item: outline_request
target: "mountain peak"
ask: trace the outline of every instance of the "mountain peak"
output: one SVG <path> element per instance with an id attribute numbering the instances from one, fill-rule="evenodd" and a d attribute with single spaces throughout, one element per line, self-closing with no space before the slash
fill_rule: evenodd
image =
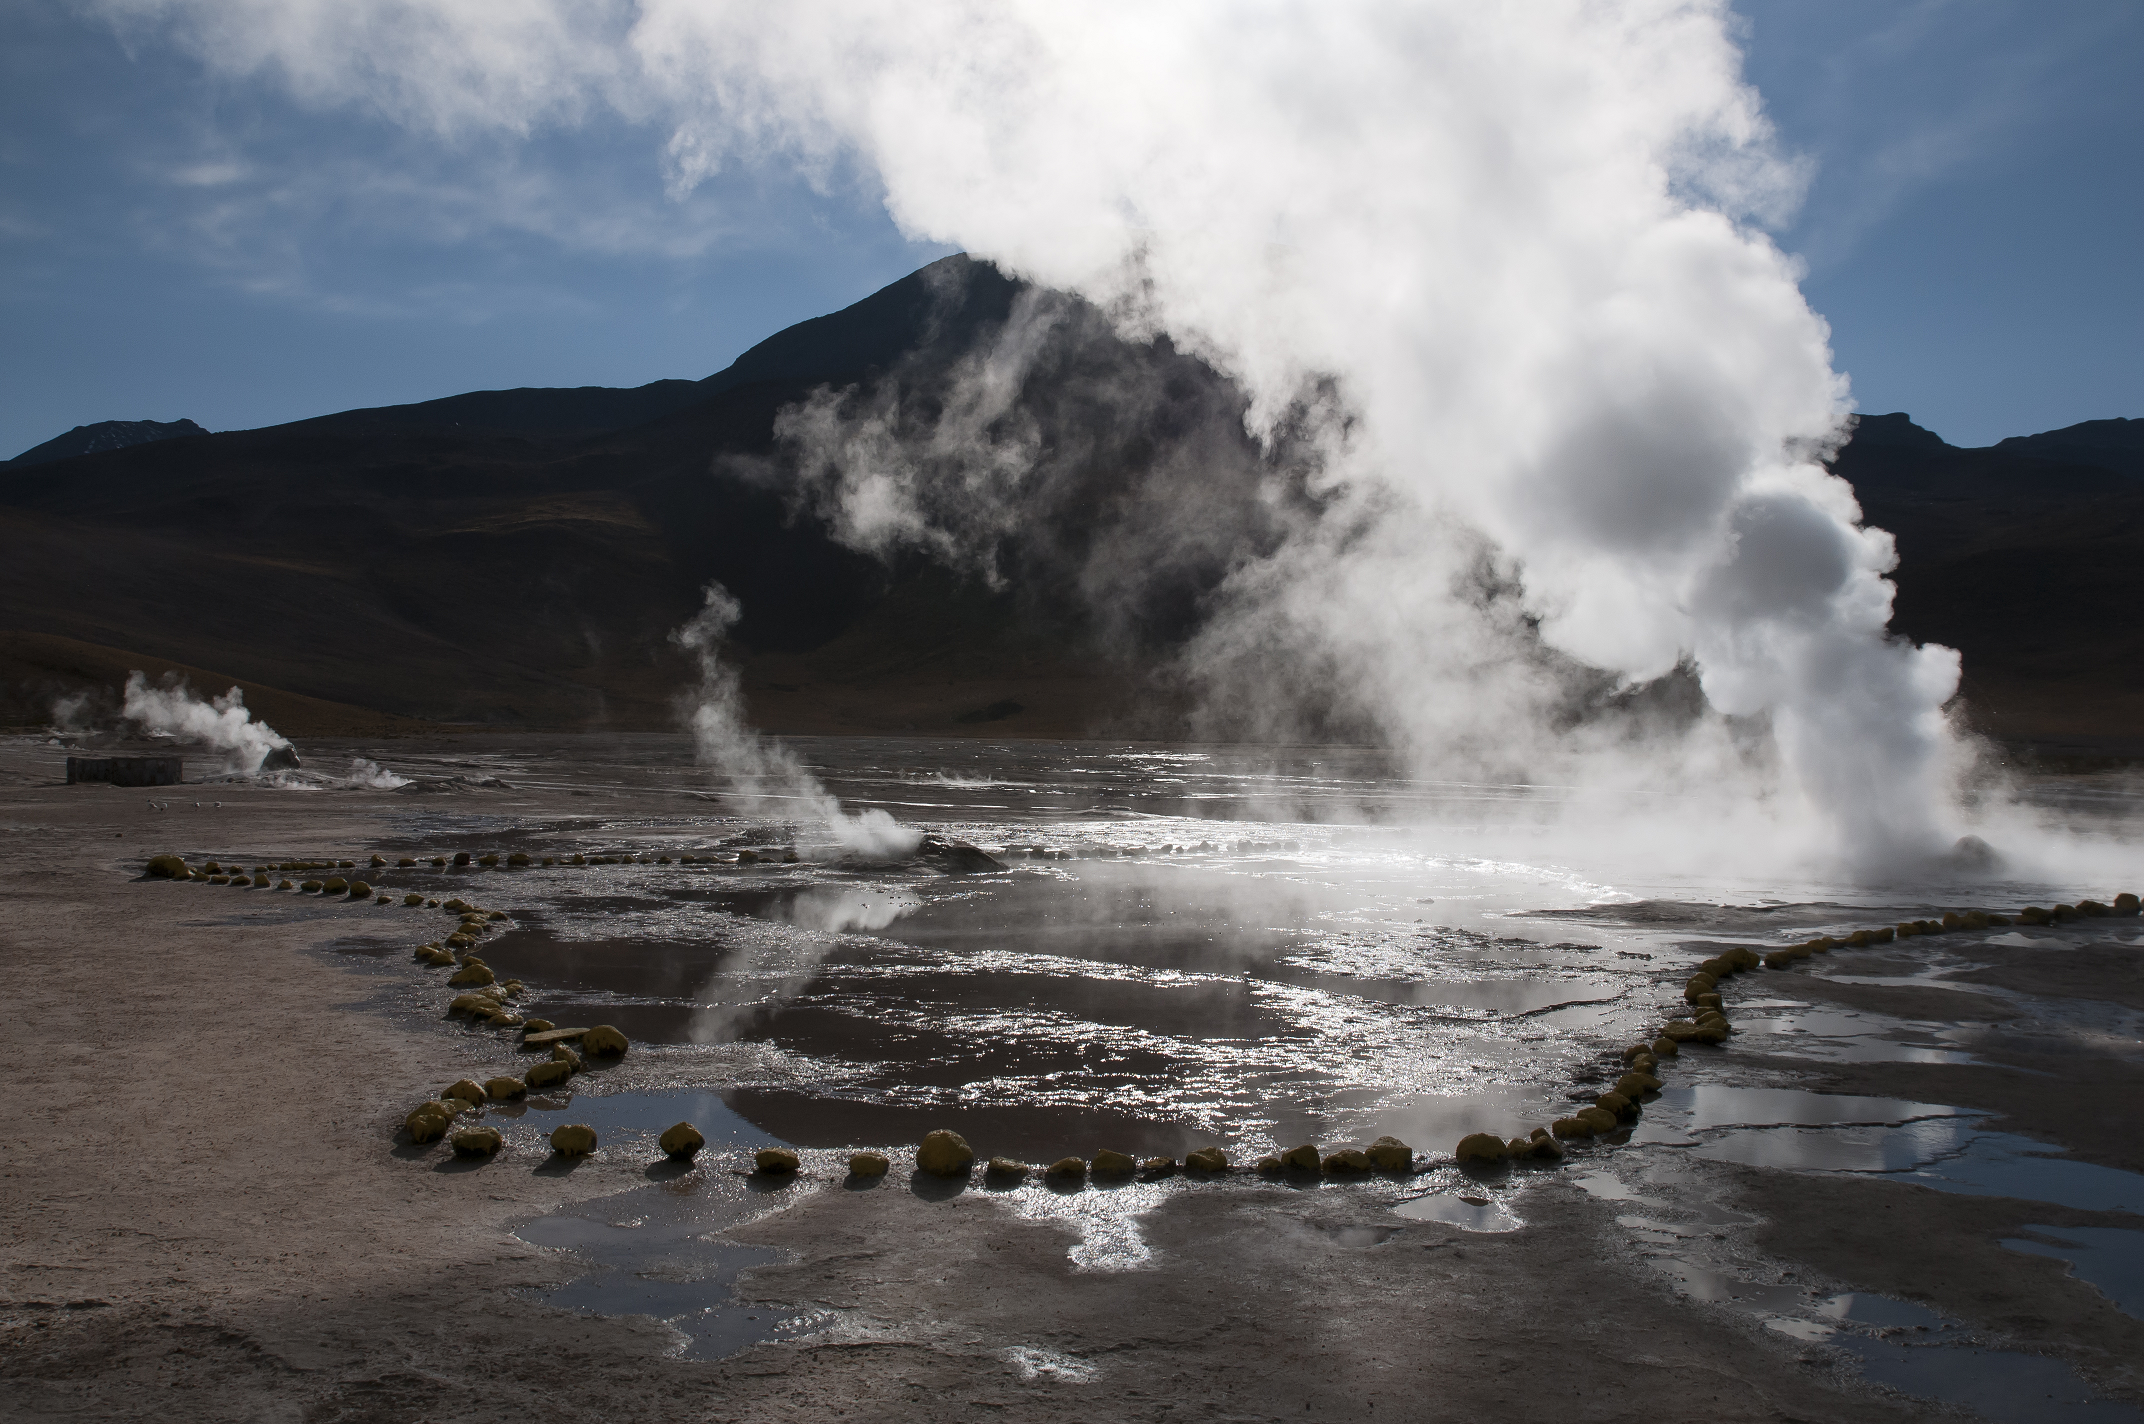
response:
<path id="1" fill-rule="evenodd" d="M 173 422 L 139 421 L 108 421 L 74 427 L 68 432 L 27 450 L 8 463 L 16 465 L 34 465 L 91 453 L 104 452 L 167 439 L 211 434 L 206 429 L 188 418 Z"/>

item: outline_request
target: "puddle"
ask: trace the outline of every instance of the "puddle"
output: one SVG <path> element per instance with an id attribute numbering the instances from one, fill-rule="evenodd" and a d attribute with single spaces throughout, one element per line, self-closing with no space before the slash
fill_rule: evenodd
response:
<path id="1" fill-rule="evenodd" d="M 1845 1293 L 1833 1297 L 1819 1306 L 1819 1314 L 1831 1320 L 1875 1327 L 1937 1330 L 1951 1327 L 1942 1317 L 1924 1306 L 1867 1293 Z"/>
<path id="2" fill-rule="evenodd" d="M 1434 1194 L 1401 1202 L 1393 1208 L 1397 1215 L 1413 1220 L 1442 1222 L 1471 1232 L 1501 1233 L 1519 1230 L 1524 1223 L 1491 1200 L 1471 1200 L 1455 1195 Z"/>
<path id="3" fill-rule="evenodd" d="M 1963 1407 L 1997 1424 L 2038 1424 L 2042 1421 L 2073 1419 L 2100 1424 L 2144 1424 L 2144 1410 L 2099 1397 L 2068 1365 L 2052 1357 L 1950 1344 L 1914 1344 L 1841 1334 L 1832 1341 L 1858 1358 L 1868 1379 L 1907 1394 Z"/>
<path id="4" fill-rule="evenodd" d="M 2044 1256 L 2069 1262 L 2073 1276 L 2093 1286 L 2124 1313 L 2144 1320 L 2144 1231 L 2118 1228 L 2059 1227 L 2034 1224 L 2023 1229 L 2044 1240 L 2013 1238 L 2000 1241 L 2006 1248 L 2028 1254 Z"/>
<path id="5" fill-rule="evenodd" d="M 521 1225 L 514 1234 L 535 1246 L 571 1251 L 594 1267 L 536 1298 L 549 1305 L 608 1316 L 635 1314 L 661 1319 L 686 1336 L 686 1357 L 718 1359 L 760 1342 L 803 1336 L 832 1324 L 833 1313 L 733 1299 L 739 1275 L 782 1258 L 779 1252 L 721 1241 L 718 1234 L 751 1219 L 764 1209 L 767 1184 L 742 1174 L 728 1149 L 771 1145 L 767 1135 L 730 1111 L 714 1093 L 634 1094 L 577 1098 L 565 1104 L 530 1103 L 535 1112 L 593 1125 L 610 1152 L 619 1136 L 656 1133 L 681 1120 L 696 1124 L 708 1145 L 691 1165 L 647 1154 L 656 1184 L 589 1201 Z"/>
<path id="6" fill-rule="evenodd" d="M 1030 1183 L 992 1196 L 1024 1219 L 1064 1224 L 1080 1238 L 1067 1252 L 1076 1271 L 1116 1272 L 1141 1268 L 1151 1261 L 1154 1253 L 1143 1237 L 1141 1217 L 1155 1209 L 1180 1182 L 1167 1181 L 1150 1183 L 1133 1182 L 1099 1188 L 1091 1186 L 1068 1192 L 1044 1183 Z"/>

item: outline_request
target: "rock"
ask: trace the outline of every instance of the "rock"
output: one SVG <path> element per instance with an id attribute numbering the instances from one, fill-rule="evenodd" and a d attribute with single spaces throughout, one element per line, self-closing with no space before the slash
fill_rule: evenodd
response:
<path id="1" fill-rule="evenodd" d="M 373 887 L 365 881 L 359 880 L 351 883 L 349 887 L 349 897 L 354 900 L 370 899 L 374 894 Z"/>
<path id="2" fill-rule="evenodd" d="M 1105 1149 L 1096 1152 L 1091 1164 L 1091 1171 L 1098 1176 L 1116 1176 L 1129 1175 L 1137 1171 L 1138 1165 L 1137 1159 L 1126 1153 Z"/>
<path id="3" fill-rule="evenodd" d="M 614 1027 L 607 1025 L 597 1025 L 582 1035 L 581 1050 L 586 1056 L 620 1056 L 628 1052 L 629 1042 L 624 1034 Z"/>
<path id="4" fill-rule="evenodd" d="M 289 890 L 295 888 L 294 882 L 287 878 L 279 880 L 276 886 L 277 890 Z"/>
<path id="5" fill-rule="evenodd" d="M 489 996 L 475 993 L 459 995 L 449 1005 L 449 1014 L 488 1014 L 497 1008 L 497 1001 Z"/>
<path id="6" fill-rule="evenodd" d="M 992 1157 L 986 1165 L 986 1176 L 996 1180 L 1010 1182 L 1024 1180 L 1030 1170 L 1028 1164 L 1003 1157 Z"/>
<path id="7" fill-rule="evenodd" d="M 1649 1051 L 1644 1055 L 1630 1061 L 1630 1071 L 1657 1077 L 1658 1062 Z"/>
<path id="8" fill-rule="evenodd" d="M 1537 1134 L 1528 1141 L 1524 1156 L 1537 1160 L 1560 1160 L 1568 1154 L 1554 1135 L 1536 1130 Z"/>
<path id="9" fill-rule="evenodd" d="M 581 1038 L 591 1030 L 585 1028 L 571 1027 L 558 1027 L 535 1030 L 536 1021 L 532 1020 L 529 1026 L 532 1031 L 524 1035 L 523 1043 L 533 1048 Z"/>
<path id="10" fill-rule="evenodd" d="M 2053 918 L 2048 910 L 2035 906 L 2026 906 L 2015 916 L 2018 922 L 2025 925 L 2046 925 Z"/>
<path id="11" fill-rule="evenodd" d="M 524 1077 L 527 1088 L 531 1091 L 539 1091 L 564 1083 L 570 1079 L 574 1070 L 569 1064 L 554 1060 L 535 1063 L 526 1072 Z"/>
<path id="12" fill-rule="evenodd" d="M 1679 1052 L 1679 1046 L 1676 1041 L 1663 1035 L 1655 1040 L 1651 1046 L 1654 1053 L 1658 1058 L 1664 1058 L 1677 1056 Z"/>
<path id="13" fill-rule="evenodd" d="M 502 1076 L 487 1079 L 483 1086 L 487 1097 L 494 1101 L 505 1101 L 526 1096 L 527 1086 L 523 1079 Z"/>
<path id="14" fill-rule="evenodd" d="M 1219 1174 L 1228 1170 L 1228 1159 L 1224 1151 L 1217 1147 L 1206 1147 L 1188 1153 L 1184 1161 L 1185 1168 L 1209 1174 Z"/>
<path id="15" fill-rule="evenodd" d="M 1490 1133 L 1474 1133 L 1463 1137 L 1456 1146 L 1454 1156 L 1461 1162 L 1477 1161 L 1482 1162 L 1503 1161 L 1509 1153 L 1505 1140 Z"/>
<path id="16" fill-rule="evenodd" d="M 2116 895 L 2112 903 L 2112 910 L 2114 914 L 2122 916 L 2140 914 L 2140 901 L 2137 894 L 2130 892 L 2123 892 Z"/>
<path id="17" fill-rule="evenodd" d="M 511 867 L 527 867 L 531 862 L 531 857 L 526 853 L 517 851 L 507 856 L 506 863 Z"/>
<path id="18" fill-rule="evenodd" d="M 1572 1116 L 1591 1125 L 1595 1136 L 1615 1131 L 1621 1125 L 1616 1114 L 1595 1104 L 1579 1110 Z"/>
<path id="19" fill-rule="evenodd" d="M 1663 1037 L 1675 1043 L 1694 1042 L 1715 1043 L 1724 1042 L 1728 1035 L 1723 1018 L 1715 1022 L 1698 1023 L 1687 1020 L 1676 1020 L 1665 1025 L 1662 1030 Z"/>
<path id="20" fill-rule="evenodd" d="M 584 1061 L 577 1052 L 565 1043 L 553 1044 L 551 1050 L 551 1061 L 565 1064 L 572 1073 L 584 1072 L 585 1066 Z"/>
<path id="21" fill-rule="evenodd" d="M 451 1144 L 457 1154 L 476 1157 L 489 1157 L 497 1153 L 503 1146 L 503 1137 L 497 1129 L 489 1127 L 475 1127 L 461 1130 L 453 1134 Z"/>
<path id="22" fill-rule="evenodd" d="M 849 1171 L 852 1176 L 863 1178 L 883 1177 L 890 1169 L 890 1161 L 884 1154 L 868 1150 L 853 1154 L 849 1160 Z"/>
<path id="23" fill-rule="evenodd" d="M 1638 1056 L 1651 1053 L 1650 1044 L 1641 1042 L 1626 1046 L 1621 1053 L 1622 1060 L 1627 1064 L 1631 1062 Z"/>
<path id="24" fill-rule="evenodd" d="M 550 1136 L 550 1144 L 555 1153 L 567 1156 L 583 1156 L 593 1153 L 598 1145 L 598 1136 L 593 1129 L 585 1125 L 572 1124 L 559 1126 Z"/>
<path id="25" fill-rule="evenodd" d="M 323 890 L 323 882 L 315 879 L 309 879 L 301 884 L 299 888 L 303 893 L 317 893 Z"/>
<path id="26" fill-rule="evenodd" d="M 1717 1009 L 1723 1006 L 1722 996 L 1717 993 L 1706 993 L 1698 996 L 1694 1003 L 1701 1008 L 1710 1008 Z"/>
<path id="27" fill-rule="evenodd" d="M 1413 1150 L 1409 1145 L 1391 1136 L 1381 1136 L 1367 1148 L 1365 1154 L 1376 1168 L 1386 1171 L 1405 1171 L 1411 1169 L 1413 1162 Z"/>
<path id="28" fill-rule="evenodd" d="M 1045 1170 L 1045 1177 L 1069 1180 L 1084 1179 L 1087 1174 L 1087 1163 L 1082 1159 L 1075 1157 L 1066 1157 L 1050 1164 Z"/>
<path id="29" fill-rule="evenodd" d="M 1280 1159 L 1284 1167 L 1292 1171 L 1315 1172 L 1320 1169 L 1322 1158 L 1318 1148 L 1313 1144 L 1303 1144 L 1280 1154 Z"/>
<path id="30" fill-rule="evenodd" d="M 146 863 L 145 874 L 153 878 L 186 879 L 194 872 L 180 856 L 166 853 L 153 857 Z"/>
<path id="31" fill-rule="evenodd" d="M 915 853 L 917 859 L 929 862 L 946 874 L 1003 872 L 1008 866 L 965 841 L 948 841 L 934 835 L 924 835 Z M 788 858 L 794 860 L 793 851 Z"/>
<path id="32" fill-rule="evenodd" d="M 1324 1157 L 1321 1167 L 1329 1175 L 1341 1175 L 1364 1174 L 1372 1171 L 1374 1165 L 1369 1157 L 1359 1149 L 1342 1149 Z"/>
<path id="33" fill-rule="evenodd" d="M 550 1021 L 539 1018 L 532 1018 L 527 1020 L 525 1027 L 529 1034 L 535 1034 L 553 1030 L 556 1026 Z M 528 1043 L 529 1039 L 525 1037 L 523 1042 Z"/>
<path id="34" fill-rule="evenodd" d="M 1623 1094 L 1611 1091 L 1600 1095 L 1596 1100 L 1596 1107 L 1612 1114 L 1619 1120 L 1628 1120 L 1638 1116 L 1638 1106 Z"/>
<path id="35" fill-rule="evenodd" d="M 478 864 L 487 868 L 494 867 L 500 862 L 497 853 L 488 853 L 478 858 Z"/>
<path id="36" fill-rule="evenodd" d="M 450 987 L 486 986 L 496 983 L 496 978 L 492 970 L 480 962 L 473 961 L 463 965 L 448 981 Z"/>
<path id="37" fill-rule="evenodd" d="M 973 1149 L 961 1135 L 941 1128 L 927 1134 L 917 1150 L 916 1161 L 918 1169 L 928 1174 L 944 1178 L 963 1178 L 967 1176 L 974 1161 Z"/>
<path id="38" fill-rule="evenodd" d="M 1553 1121 L 1550 1129 L 1553 1136 L 1559 1138 L 1587 1138 L 1595 1135 L 1595 1130 L 1591 1122 L 1578 1117 L 1567 1117 Z"/>
<path id="39" fill-rule="evenodd" d="M 412 1141 L 419 1144 L 431 1143 L 443 1137 L 451 1123 L 451 1116 L 427 1102 L 413 1111 L 405 1118 L 405 1127 Z"/>
<path id="40" fill-rule="evenodd" d="M 1626 1074 L 1619 1078 L 1614 1086 L 1615 1092 L 1634 1102 L 1646 1092 L 1657 1091 L 1661 1085 L 1660 1081 L 1649 1074 L 1634 1072 Z"/>
<path id="41" fill-rule="evenodd" d="M 1267 1155 L 1260 1158 L 1255 1165 L 1253 1169 L 1261 1175 L 1272 1176 L 1280 1175 L 1285 1169 L 1283 1162 L 1278 1156 Z"/>
<path id="42" fill-rule="evenodd" d="M 769 1147 L 758 1151 L 755 1155 L 755 1165 L 759 1172 L 772 1175 L 784 1175 L 797 1173 L 801 1164 L 798 1155 L 790 1149 L 779 1147 Z"/>
<path id="43" fill-rule="evenodd" d="M 471 1079 L 463 1079 L 456 1082 L 443 1092 L 442 1098 L 457 1098 L 473 1105 L 485 1102 L 488 1095 L 484 1086 Z"/>
<path id="44" fill-rule="evenodd" d="M 659 1145 L 665 1154 L 674 1158 L 691 1158 L 706 1145 L 704 1137 L 690 1122 L 680 1122 L 665 1130 L 659 1138 Z"/>
<path id="45" fill-rule="evenodd" d="M 1154 1157 L 1141 1162 L 1139 1166 L 1139 1173 L 1143 1180 L 1153 1180 L 1173 1175 L 1177 1169 L 1177 1163 L 1172 1158 Z"/>
<path id="46" fill-rule="evenodd" d="M 321 883 L 320 887 L 323 894 L 345 894 L 349 888 L 348 882 L 340 877 L 332 877 Z"/>
<path id="47" fill-rule="evenodd" d="M 423 904 L 424 898 L 421 894 L 413 893 L 404 894 L 402 903 L 406 907 L 417 907 Z"/>

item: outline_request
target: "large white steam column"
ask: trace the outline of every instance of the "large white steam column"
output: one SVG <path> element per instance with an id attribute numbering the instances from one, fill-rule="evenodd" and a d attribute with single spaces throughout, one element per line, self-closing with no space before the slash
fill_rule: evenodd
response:
<path id="1" fill-rule="evenodd" d="M 115 16 L 168 19 L 212 65 L 275 71 L 309 100 L 363 102 L 442 131 L 566 122 L 602 103 L 667 131 L 666 163 L 679 190 L 739 157 L 786 156 L 817 168 L 848 155 L 876 170 L 899 226 L 1104 304 L 1132 335 L 1165 331 L 1244 383 L 1263 431 L 1324 378 L 1335 395 L 1319 420 L 1336 512 L 1238 581 L 1233 615 L 1208 638 L 1217 658 L 1246 638 L 1316 649 L 1427 769 L 1459 746 L 1567 756 L 1542 730 L 1545 690 L 1499 651 L 1500 630 L 1454 586 L 1484 535 L 1520 581 L 1551 645 L 1635 682 L 1693 658 L 1715 708 L 1771 717 L 1779 759 L 1769 814 L 1857 857 L 1929 852 L 1946 842 L 1948 738 L 1940 709 L 1956 688 L 1957 656 L 1888 637 L 1890 537 L 1861 527 L 1852 492 L 1816 463 L 1840 438 L 1849 400 L 1796 272 L 1758 225 L 1792 208 L 1805 175 L 1772 151 L 1757 95 L 1743 81 L 1726 5 L 1709 0 L 1406 0 L 1402 3 L 905 3 L 533 0 L 510 8 L 357 0 L 105 0 Z M 1701 750 L 1629 762 L 1627 750 L 1573 766 L 1571 776 L 1707 779 Z"/>

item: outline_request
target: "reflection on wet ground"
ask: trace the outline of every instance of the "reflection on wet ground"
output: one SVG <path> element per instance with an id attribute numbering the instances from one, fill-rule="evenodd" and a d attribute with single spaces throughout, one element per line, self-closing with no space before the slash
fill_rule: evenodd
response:
<path id="1" fill-rule="evenodd" d="M 874 806 L 1002 857 L 1005 871 L 963 876 L 855 861 L 814 827 L 730 815 L 680 739 L 648 738 L 435 764 L 389 755 L 401 772 L 459 788 L 412 800 L 405 847 L 600 854 L 628 863 L 515 871 L 395 870 L 383 888 L 463 895 L 514 914 L 482 952 L 497 973 L 527 982 L 531 1012 L 558 1022 L 617 1024 L 671 1088 L 621 1093 L 596 1074 L 525 1108 L 529 1137 L 564 1113 L 629 1142 L 689 1118 L 711 1139 L 702 1167 L 634 1193 L 643 1225 L 597 1231 L 533 1224 L 600 1262 L 572 1302 L 672 1317 L 707 1352 L 779 1323 L 708 1306 L 751 1261 L 719 1234 L 768 1202 L 714 1167 L 721 1147 L 787 1142 L 832 1162 L 839 1149 L 912 1143 L 933 1126 L 956 1125 L 981 1152 L 1041 1161 L 1104 1148 L 1170 1157 L 1213 1143 L 1242 1158 L 1307 1140 L 1336 1146 L 1389 1132 L 1436 1153 L 1467 1131 L 1523 1132 L 1587 1100 L 1621 1070 L 1614 1051 L 1675 1007 L 1689 968 L 1727 944 L 1772 945 L 1942 911 L 1946 897 L 2051 902 L 2050 886 L 1865 888 L 1661 875 L 1631 858 L 1576 864 L 1528 819 L 1552 789 L 1397 781 L 1375 754 L 859 740 L 796 744 L 851 809 Z M 1891 1174 L 1945 1190 L 2144 1211 L 2136 1176 L 2074 1162 L 1944 1104 L 1818 1095 L 1772 1086 L 1795 1063 L 1979 1063 L 1985 1027 L 1944 1017 L 1928 994 L 1897 1018 L 1804 991 L 1815 974 L 1837 984 L 1966 991 L 2019 1017 L 2003 1031 L 2093 1051 L 2134 1052 L 2138 1014 L 2114 1004 L 2028 997 L 2004 980 L 2004 955 L 2070 955 L 2087 972 L 2092 926 L 1956 935 L 1853 953 L 1736 986 L 1737 1051 L 1688 1051 L 1633 1138 L 1646 1158 Z M 1701 1262 L 1691 1253 L 1736 1214 L 1585 1170 L 1575 1185 L 1617 1204 L 1631 1238 L 1685 1262 L 1690 1293 L 1762 1308 L 1789 1334 L 1888 1328 L 1872 1298 L 1827 1302 Z M 1138 1269 L 1139 1220 L 1180 1181 L 1062 1194 L 1035 1183 L 1001 1195 L 1008 1208 L 1071 1226 L 1081 1269 Z M 1520 1230 L 1525 1190 L 1442 1170 L 1405 1188 L 1376 1184 L 1401 1215 L 1476 1230 Z M 2107 1278 L 2120 1246 L 2039 1232 L 2028 1246 Z M 585 792 L 585 815 L 530 817 L 514 808 L 514 786 Z M 796 847 L 797 864 L 737 863 L 743 845 Z"/>
<path id="2" fill-rule="evenodd" d="M 2000 1243 L 2011 1250 L 2068 1261 L 2073 1276 L 2092 1285 L 2126 1314 L 2144 1320 L 2144 1231 L 2119 1228 L 2061 1227 L 2032 1224 L 2025 1228 L 2033 1237 L 2005 1239 Z"/>

